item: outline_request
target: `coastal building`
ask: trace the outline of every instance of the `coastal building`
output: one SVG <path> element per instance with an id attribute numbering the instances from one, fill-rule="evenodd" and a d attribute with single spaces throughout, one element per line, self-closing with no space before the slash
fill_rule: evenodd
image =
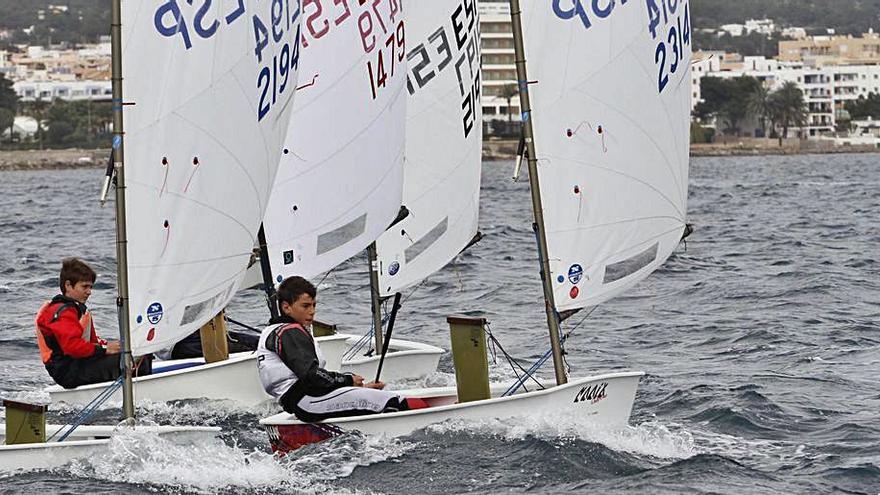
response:
<path id="1" fill-rule="evenodd" d="M 811 36 L 802 39 L 779 41 L 779 60 L 789 62 L 804 62 L 815 66 L 832 65 L 873 65 L 880 64 L 880 35 L 872 30 L 860 37 L 846 36 Z"/>
<path id="2" fill-rule="evenodd" d="M 11 131 L 16 140 L 28 139 L 33 137 L 38 132 L 38 124 L 36 119 L 28 116 L 15 116 Z M 10 129 L 8 128 L 0 132 L 0 139 L 6 140 L 10 140 Z"/>
<path id="3" fill-rule="evenodd" d="M 742 24 L 724 24 L 719 27 L 718 34 L 725 33 L 733 37 L 738 37 L 753 33 L 757 33 L 769 36 L 776 32 L 777 28 L 773 20 L 769 19 L 751 19 Z"/>
<path id="4" fill-rule="evenodd" d="M 88 81 L 69 80 L 68 81 L 18 81 L 13 84 L 13 88 L 18 95 L 20 100 L 26 102 L 32 102 L 37 100 L 48 101 L 59 99 L 73 101 L 85 100 L 100 101 L 108 101 L 112 99 L 112 84 L 110 80 Z"/>
<path id="5" fill-rule="evenodd" d="M 0 70 L 8 80 L 14 81 L 13 87 L 21 100 L 27 102 L 40 99 L 48 101 L 57 98 L 68 100 L 109 100 L 112 93 L 111 89 L 110 44 L 108 39 L 97 44 L 87 45 L 76 48 L 30 46 L 18 47 L 17 51 L 0 51 Z"/>
<path id="6" fill-rule="evenodd" d="M 480 0 L 479 4 L 482 58 L 482 101 L 483 117 L 485 121 L 498 120 L 520 120 L 520 108 L 516 82 L 516 71 L 513 38 L 508 0 Z"/>
<path id="7" fill-rule="evenodd" d="M 846 103 L 872 93 L 880 93 L 880 65 L 835 65 L 813 66 L 800 61 L 787 61 L 762 57 L 741 56 L 716 52 L 698 52 L 694 57 L 696 61 L 692 66 L 693 99 L 692 109 L 701 101 L 700 82 L 703 77 L 733 78 L 743 76 L 755 77 L 771 91 L 780 88 L 785 82 L 793 82 L 802 90 L 808 107 L 807 124 L 803 129 L 797 129 L 806 137 L 818 137 L 830 135 L 838 130 L 838 122 L 849 119 L 845 109 Z"/>

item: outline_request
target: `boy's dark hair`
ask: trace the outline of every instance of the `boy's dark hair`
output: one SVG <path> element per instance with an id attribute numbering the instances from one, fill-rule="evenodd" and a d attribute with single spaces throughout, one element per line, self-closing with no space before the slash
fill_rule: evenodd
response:
<path id="1" fill-rule="evenodd" d="M 96 272 L 84 262 L 76 258 L 67 258 L 62 260 L 62 266 L 59 279 L 61 292 L 63 295 L 65 291 L 65 282 L 69 280 L 73 286 L 77 283 L 86 281 L 94 283 L 96 279 Z"/>
<path id="2" fill-rule="evenodd" d="M 282 302 L 286 302 L 292 304 L 303 294 L 308 294 L 311 298 L 316 298 L 316 289 L 314 285 L 303 277 L 297 276 L 293 276 L 284 280 L 279 286 L 277 292 L 277 299 L 279 312 L 283 313 L 281 306 Z"/>

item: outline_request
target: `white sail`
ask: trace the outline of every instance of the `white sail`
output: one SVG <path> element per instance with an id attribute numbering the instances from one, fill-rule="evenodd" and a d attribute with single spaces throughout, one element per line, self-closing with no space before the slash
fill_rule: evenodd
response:
<path id="1" fill-rule="evenodd" d="M 291 152 L 283 157 L 264 222 L 271 268 L 277 282 L 290 275 L 313 277 L 336 266 L 361 251 L 384 231 L 400 210 L 402 194 L 405 120 L 406 30 L 404 24 L 403 1 L 390 0 L 381 2 L 308 2 L 304 4 L 303 42 L 299 88 L 287 142 Z"/>
<path id="2" fill-rule="evenodd" d="M 122 1 L 124 101 L 127 245 L 132 347 L 135 354 L 144 354 L 170 346 L 205 323 L 227 304 L 243 277 L 266 206 L 284 144 L 297 81 L 298 42 L 301 13 L 299 1 L 232 0 L 192 2 L 168 1 Z"/>
<path id="3" fill-rule="evenodd" d="M 685 223 L 688 176 L 691 36 L 689 2 L 681 0 L 598 1 L 556 0 L 524 2 L 523 17 L 540 185 L 556 307 L 561 311 L 596 305 L 611 298 L 648 276 L 669 256 L 681 238 Z"/>
<path id="4" fill-rule="evenodd" d="M 382 235 L 377 241 L 380 294 L 387 296 L 419 282 L 451 261 L 473 238 L 477 231 L 479 200 L 482 128 L 479 20 L 475 0 L 420 0 L 407 2 L 408 75 L 408 92 L 403 203 L 410 212 L 409 216 Z"/>

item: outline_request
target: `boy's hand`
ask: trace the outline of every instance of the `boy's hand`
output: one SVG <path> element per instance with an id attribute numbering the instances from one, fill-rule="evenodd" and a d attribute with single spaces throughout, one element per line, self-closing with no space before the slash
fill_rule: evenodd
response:
<path id="1" fill-rule="evenodd" d="M 360 387 L 364 386 L 364 381 L 363 377 L 357 374 L 353 374 L 352 376 L 353 380 L 353 386 Z"/>
<path id="2" fill-rule="evenodd" d="M 106 345 L 106 353 L 109 354 L 117 354 L 121 352 L 121 346 L 119 341 L 109 341 Z"/>
<path id="3" fill-rule="evenodd" d="M 364 385 L 364 387 L 369 388 L 381 390 L 385 387 L 385 383 L 380 381 L 377 382 L 375 381 L 368 383 Z"/>

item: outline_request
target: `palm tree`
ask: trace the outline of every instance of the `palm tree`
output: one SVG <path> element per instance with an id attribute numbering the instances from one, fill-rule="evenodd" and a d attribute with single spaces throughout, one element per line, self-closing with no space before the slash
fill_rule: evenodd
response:
<path id="1" fill-rule="evenodd" d="M 502 87 L 499 93 L 499 96 L 506 99 L 508 122 L 511 122 L 512 118 L 511 107 L 511 102 L 512 98 L 519 95 L 519 91 L 516 84 L 509 84 Z"/>
<path id="2" fill-rule="evenodd" d="M 772 113 L 772 108 L 770 96 L 771 94 L 763 83 L 754 88 L 754 90 L 749 96 L 746 103 L 748 111 L 757 118 L 760 124 L 763 138 L 767 136 L 766 127 L 767 122 L 770 118 Z"/>
<path id="3" fill-rule="evenodd" d="M 793 126 L 802 127 L 806 124 L 807 116 L 806 104 L 801 89 L 793 82 L 786 82 L 781 88 L 770 95 L 770 99 L 772 110 L 771 114 L 774 120 L 783 130 L 779 143 L 782 144 L 782 139 L 787 138 L 788 129 Z"/>

